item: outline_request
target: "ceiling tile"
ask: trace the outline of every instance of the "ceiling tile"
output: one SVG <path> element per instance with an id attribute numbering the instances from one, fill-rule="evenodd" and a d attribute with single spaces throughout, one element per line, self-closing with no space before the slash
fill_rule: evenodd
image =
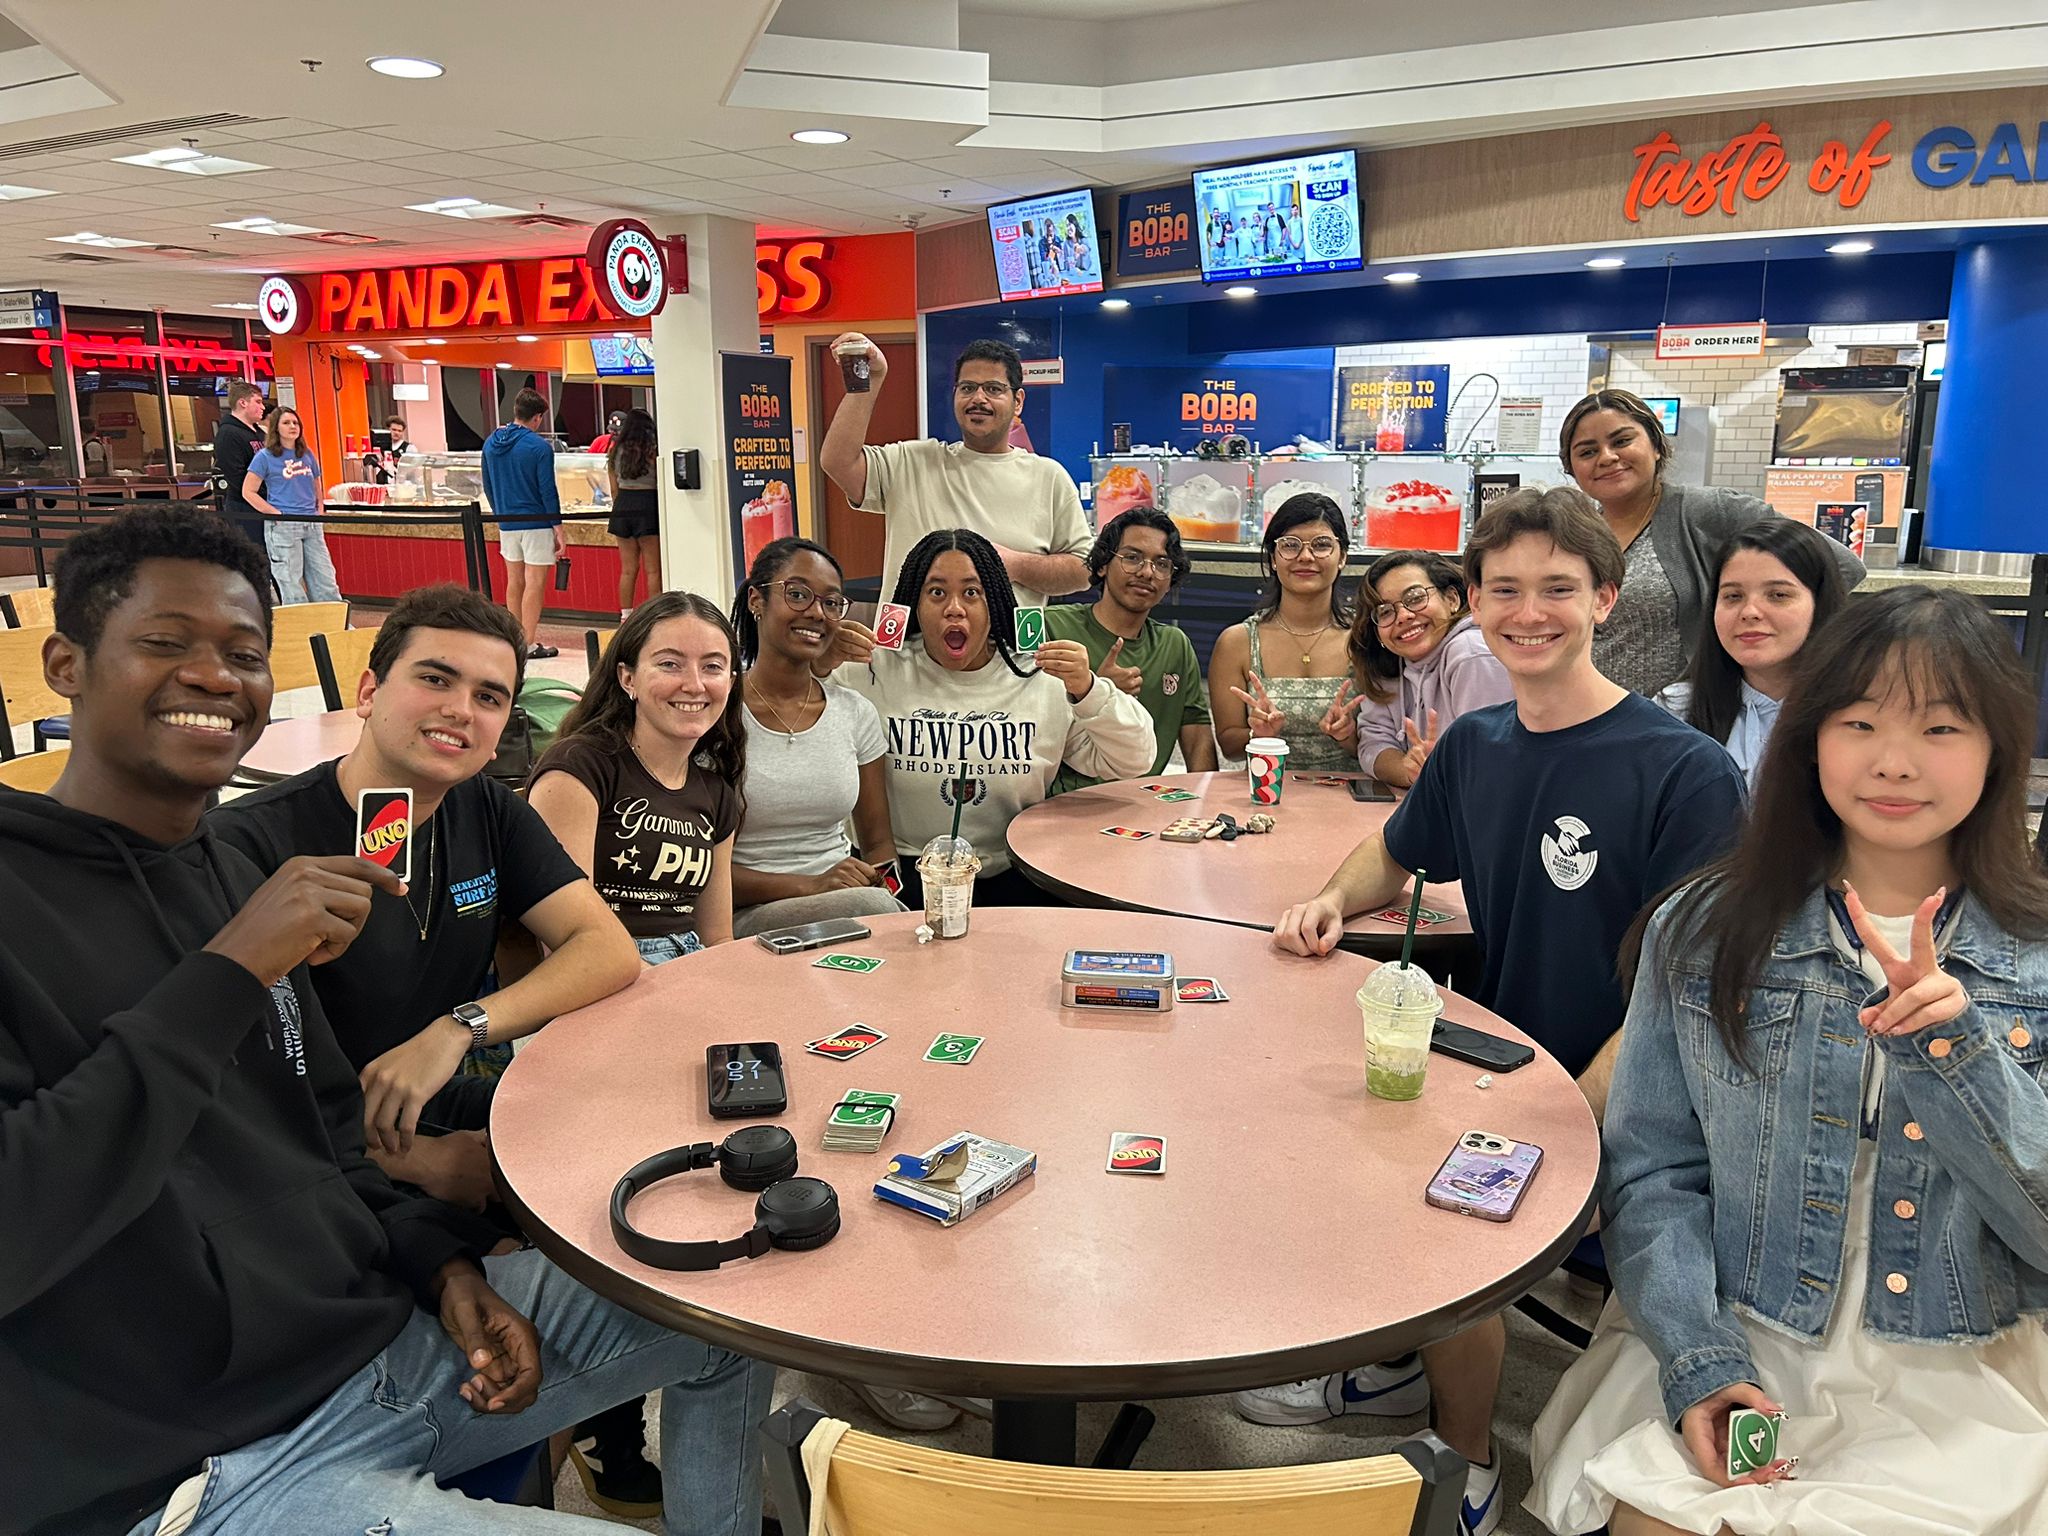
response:
<path id="1" fill-rule="evenodd" d="M 583 166 L 605 163 L 611 157 L 554 143 L 528 143 L 484 151 L 489 158 L 531 168 L 568 170 Z"/>
<path id="2" fill-rule="evenodd" d="M 354 131 L 338 131 L 283 139 L 279 142 L 350 160 L 386 161 L 416 156 L 421 152 L 419 143 Z"/>

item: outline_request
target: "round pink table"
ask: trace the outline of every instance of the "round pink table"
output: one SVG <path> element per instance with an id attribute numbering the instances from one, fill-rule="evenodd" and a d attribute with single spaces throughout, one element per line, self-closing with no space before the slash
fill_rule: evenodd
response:
<path id="1" fill-rule="evenodd" d="M 1072 1459 L 1074 1402 L 1212 1393 L 1305 1378 L 1404 1353 L 1501 1310 L 1560 1262 L 1593 1211 L 1599 1135 L 1582 1093 L 1549 1054 L 1479 1090 L 1479 1069 L 1435 1055 L 1420 1099 L 1392 1104 L 1366 1095 L 1357 988 L 1376 963 L 1341 951 L 1315 961 L 1283 954 L 1252 930 L 1141 913 L 979 908 L 964 940 L 916 944 L 917 914 L 868 919 L 874 936 L 847 948 L 886 962 L 870 975 L 816 968 L 816 955 L 778 956 L 743 940 L 649 970 L 626 992 L 556 1021 L 520 1052 L 497 1091 L 490 1130 L 502 1194 L 530 1237 L 559 1267 L 635 1312 L 724 1347 L 793 1369 L 999 1401 L 997 1454 L 1025 1460 Z M 620 1174 L 657 1150 L 721 1137 L 742 1122 L 714 1121 L 706 1110 L 705 1046 L 765 1038 L 783 1048 L 800 1171 L 830 1181 L 842 1201 L 843 1231 L 822 1249 L 733 1262 L 716 1272 L 668 1272 L 625 1257 L 610 1234 L 607 1201 Z M 921 1152 L 961 1129 L 1036 1150 L 1038 1172 L 950 1229 L 873 1199 L 871 1188 L 894 1152 Z M 1062 1009 L 1059 969 L 1073 947 L 1168 950 L 1182 972 L 1217 976 L 1231 1001 L 1152 1014 Z M 1547 1155 L 1514 1220 L 1498 1225 L 1429 1207 L 1423 1191 L 1460 1134 L 1477 1127 L 1541 1145 Z M 664 1182 L 635 1200 L 634 1224 L 657 1238 L 730 1238 L 752 1225 L 753 1200 L 705 1170 Z M 824 1119 L 847 1087 L 903 1093 L 897 1124 L 877 1154 L 821 1151 Z M 1168 1170 L 1161 1176 L 1109 1175 L 1104 1167 L 1114 1131 L 1164 1135 Z M 859 1022 L 886 1032 L 887 1041 L 848 1062 L 809 1055 L 803 1042 Z M 939 1032 L 984 1034 L 986 1043 L 965 1067 L 920 1059 Z M 1461 997 L 1449 996 L 1444 1015 L 1525 1043 L 1521 1032 Z"/>
<path id="2" fill-rule="evenodd" d="M 285 779 L 353 750 L 364 723 L 353 709 L 302 717 L 272 720 L 241 763 L 238 772 L 247 780 L 267 783 Z"/>
<path id="3" fill-rule="evenodd" d="M 1033 883 L 1076 905 L 1183 915 L 1270 931 L 1284 909 L 1315 896 L 1354 846 L 1381 830 L 1394 808 L 1393 802 L 1356 802 L 1346 787 L 1318 784 L 1289 772 L 1271 833 L 1192 843 L 1167 842 L 1156 833 L 1179 818 L 1228 812 L 1241 824 L 1261 808 L 1250 804 L 1247 775 L 1241 771 L 1156 776 L 1108 783 L 1055 796 L 1023 812 L 1010 823 L 1008 842 L 1013 861 Z M 1459 884 L 1425 884 L 1424 905 L 1451 918 L 1418 931 L 1417 947 L 1425 952 L 1468 949 L 1473 937 Z M 1383 958 L 1399 953 L 1403 924 L 1361 913 L 1347 923 L 1344 947 Z M 1111 825 L 1152 832 L 1153 837 L 1137 842 L 1102 834 Z M 1147 784 L 1193 793 L 1193 801 L 1163 801 Z"/>

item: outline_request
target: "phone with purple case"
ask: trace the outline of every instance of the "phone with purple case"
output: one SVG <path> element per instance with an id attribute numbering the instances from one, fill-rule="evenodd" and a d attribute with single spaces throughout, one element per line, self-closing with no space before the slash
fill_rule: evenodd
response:
<path id="1" fill-rule="evenodd" d="M 1536 1144 L 1513 1141 L 1489 1132 L 1474 1130 L 1463 1134 L 1428 1186 L 1425 1199 L 1433 1206 L 1495 1222 L 1510 1220 L 1540 1166 L 1544 1151 Z"/>

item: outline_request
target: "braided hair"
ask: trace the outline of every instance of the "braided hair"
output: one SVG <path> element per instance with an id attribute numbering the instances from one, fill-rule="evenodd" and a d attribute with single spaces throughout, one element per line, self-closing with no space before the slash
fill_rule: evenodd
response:
<path id="1" fill-rule="evenodd" d="M 843 568 L 839 560 L 823 546 L 806 538 L 790 536 L 776 539 L 765 546 L 755 558 L 747 576 L 737 590 L 731 612 L 731 623 L 737 640 L 739 664 L 751 668 L 760 653 L 758 622 L 749 604 L 749 596 L 755 590 L 761 591 L 766 602 L 768 590 L 797 555 L 807 553 L 821 557 L 844 579 Z"/>
<path id="2" fill-rule="evenodd" d="M 1031 676 L 1017 663 L 1014 644 L 1016 601 L 1013 585 L 993 545 L 984 536 L 966 529 L 938 530 L 922 537 L 905 556 L 891 601 L 909 609 L 907 637 L 919 636 L 918 600 L 937 557 L 951 550 L 969 557 L 983 590 L 989 617 L 991 644 L 1015 676 Z"/>

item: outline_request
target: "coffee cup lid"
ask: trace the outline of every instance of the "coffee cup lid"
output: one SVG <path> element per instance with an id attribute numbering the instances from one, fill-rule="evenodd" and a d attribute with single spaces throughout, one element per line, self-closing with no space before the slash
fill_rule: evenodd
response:
<path id="1" fill-rule="evenodd" d="M 1289 750 L 1289 745 L 1283 738 L 1271 737 L 1254 737 L 1247 742 L 1247 752 L 1270 756 L 1286 754 Z"/>

